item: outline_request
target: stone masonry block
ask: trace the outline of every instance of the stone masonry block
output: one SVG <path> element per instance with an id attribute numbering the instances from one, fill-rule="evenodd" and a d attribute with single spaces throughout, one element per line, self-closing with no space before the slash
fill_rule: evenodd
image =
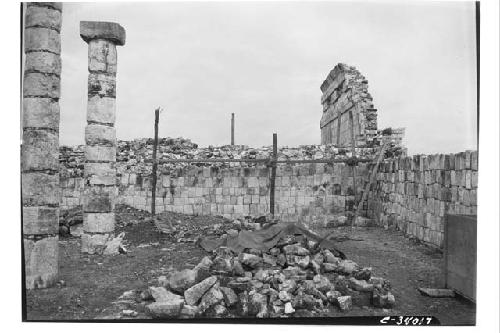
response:
<path id="1" fill-rule="evenodd" d="M 25 36 L 24 45 L 25 53 L 36 51 L 45 51 L 57 54 L 60 54 L 61 49 L 60 40 L 60 36 L 59 32 L 51 29 L 45 28 L 40 28 L 29 28 L 25 29 Z"/>
<path id="2" fill-rule="evenodd" d="M 97 73 L 89 73 L 88 80 L 88 97 L 94 96 L 107 97 L 116 97 L 116 80 L 115 76 L 111 74 Z"/>
<path id="3" fill-rule="evenodd" d="M 82 246 L 81 250 L 83 253 L 94 254 L 102 254 L 106 246 L 106 243 L 113 238 L 113 234 L 90 234 L 84 232 L 81 237 L 81 242 Z"/>
<path id="4" fill-rule="evenodd" d="M 58 102 L 56 102 L 50 99 L 40 98 L 24 98 L 22 103 L 23 105 L 23 127 L 38 127 L 47 128 L 51 129 L 58 130 L 59 126 L 59 119 L 60 111 Z"/>
<path id="5" fill-rule="evenodd" d="M 39 240 L 25 239 L 24 240 L 25 280 L 27 289 L 47 288 L 55 284 L 57 278 L 58 266 L 58 236 L 48 237 Z"/>
<path id="6" fill-rule="evenodd" d="M 23 88 L 23 97 L 43 97 L 52 98 L 56 99 L 60 97 L 60 81 L 59 77 L 52 75 L 48 75 L 40 73 L 25 73 L 24 77 Z"/>
<path id="7" fill-rule="evenodd" d="M 21 163 L 22 171 L 43 170 L 51 170 L 55 171 L 59 170 L 59 155 L 58 134 L 44 130 L 35 130 L 31 129 L 23 131 L 23 143 L 21 149 Z"/>
<path id="8" fill-rule="evenodd" d="M 60 31 L 61 27 L 62 19 L 61 11 L 46 7 L 28 6 L 26 10 L 25 23 L 25 28 L 40 27 L 48 28 Z"/>
<path id="9" fill-rule="evenodd" d="M 85 157 L 86 161 L 99 162 L 104 162 L 106 161 L 111 162 L 115 162 L 116 160 L 116 147 L 98 146 L 86 146 L 85 149 Z"/>
<path id="10" fill-rule="evenodd" d="M 115 201 L 115 187 L 88 186 L 84 191 L 83 208 L 84 213 L 106 213 L 114 211 Z"/>
<path id="11" fill-rule="evenodd" d="M 112 146 L 116 146 L 116 131 L 114 127 L 98 124 L 88 124 L 85 129 L 85 141 L 87 145 L 99 145 Z"/>
<path id="12" fill-rule="evenodd" d="M 23 206 L 31 206 L 58 205 L 60 197 L 59 180 L 59 175 L 52 175 L 44 173 L 32 172 L 34 173 L 24 173 L 21 178 L 22 182 L 22 196 Z"/>
<path id="13" fill-rule="evenodd" d="M 46 7 L 60 11 L 62 11 L 62 8 L 63 6 L 62 2 L 27 2 L 27 7 Z"/>
<path id="14" fill-rule="evenodd" d="M 61 69 L 61 60 L 60 56 L 52 53 L 46 52 L 31 52 L 26 54 L 25 68 L 25 72 L 40 72 L 50 74 L 54 74 L 60 77 Z"/>
<path id="15" fill-rule="evenodd" d="M 88 53 L 88 57 L 89 63 L 88 68 L 89 72 L 104 72 L 112 74 L 116 74 L 117 70 L 117 56 L 116 45 L 109 41 L 100 39 L 89 41 Z"/>
<path id="16" fill-rule="evenodd" d="M 86 21 L 80 21 L 80 35 L 83 40 L 88 43 L 92 40 L 97 39 L 102 39 L 110 41 L 118 45 L 125 45 L 126 34 L 124 28 L 120 25 L 116 23 L 110 22 Z"/>
<path id="17" fill-rule="evenodd" d="M 115 124 L 116 103 L 115 98 L 109 97 L 92 96 L 88 98 L 87 113 L 87 122 L 95 122 L 109 124 Z"/>
<path id="18" fill-rule="evenodd" d="M 111 213 L 83 213 L 83 229 L 85 232 L 96 233 L 110 233 L 114 231 L 115 225 L 115 215 L 112 211 Z"/>
<path id="19" fill-rule="evenodd" d="M 105 162 L 103 163 L 86 163 L 84 166 L 84 176 L 88 181 L 90 185 L 116 185 L 116 170 L 113 163 Z"/>
<path id="20" fill-rule="evenodd" d="M 59 209 L 52 207 L 38 207 L 23 207 L 23 217 L 22 215 L 23 233 L 25 235 L 36 235 L 57 234 L 59 230 Z"/>

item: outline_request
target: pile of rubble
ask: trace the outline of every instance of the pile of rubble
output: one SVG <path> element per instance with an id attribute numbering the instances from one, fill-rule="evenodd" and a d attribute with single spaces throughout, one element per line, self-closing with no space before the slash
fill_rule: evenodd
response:
<path id="1" fill-rule="evenodd" d="M 141 305 L 135 308 L 147 312 L 152 318 L 241 317 L 273 318 L 286 317 L 324 316 L 335 308 L 343 312 L 349 311 L 352 306 L 371 306 L 379 308 L 391 308 L 396 303 L 389 282 L 382 278 L 372 276 L 372 270 L 368 267 L 361 267 L 351 260 L 343 259 L 330 250 L 317 248 L 316 243 L 302 236 L 290 235 L 280 239 L 276 246 L 264 252 L 258 250 L 248 249 L 238 254 L 225 247 L 220 247 L 209 256 L 203 258 L 195 268 L 176 271 L 168 276 L 158 277 L 158 286 L 150 286 L 148 289 L 125 295 Z"/>

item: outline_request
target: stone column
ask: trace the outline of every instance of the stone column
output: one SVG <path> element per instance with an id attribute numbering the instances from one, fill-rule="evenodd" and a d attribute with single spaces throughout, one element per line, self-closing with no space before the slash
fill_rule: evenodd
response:
<path id="1" fill-rule="evenodd" d="M 82 236 L 82 252 L 92 254 L 102 254 L 105 250 L 107 244 L 113 237 L 115 222 L 114 206 L 115 208 L 116 174 L 115 164 L 116 158 L 115 107 L 116 89 L 117 54 L 116 45 L 125 45 L 125 31 L 119 24 L 107 22 L 95 22 L 81 21 L 80 26 L 80 34 L 83 40 L 88 43 L 88 68 L 89 72 L 88 83 L 87 125 L 85 129 L 85 160 L 84 173 L 85 181 L 83 209 L 84 232 Z"/>
<path id="2" fill-rule="evenodd" d="M 56 282 L 58 274 L 58 259 L 59 189 L 59 108 L 61 64 L 60 51 L 60 33 L 62 14 L 62 3 L 45 2 L 47 3 L 26 3 L 24 44 L 25 60 L 23 88 L 23 112 L 22 116 L 23 136 L 21 152 L 22 210 L 22 222 L 25 268 L 26 289 L 44 288 L 49 287 Z"/>

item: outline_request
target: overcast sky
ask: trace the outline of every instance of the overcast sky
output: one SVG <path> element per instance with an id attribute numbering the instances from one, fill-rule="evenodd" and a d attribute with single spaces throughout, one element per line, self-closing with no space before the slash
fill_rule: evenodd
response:
<path id="1" fill-rule="evenodd" d="M 355 66 L 369 80 L 369 89 L 378 110 L 378 127 L 406 127 L 405 141 L 410 153 L 456 152 L 476 148 L 476 71 L 474 2 L 369 3 L 315 2 L 184 3 L 65 3 L 63 10 L 62 43 L 62 82 L 60 142 L 67 145 L 83 144 L 87 98 L 87 45 L 79 36 L 79 21 L 84 20 L 110 21 L 120 23 L 126 30 L 126 45 L 118 48 L 117 98 L 116 128 L 118 140 L 153 136 L 154 109 L 158 106 L 165 108 L 160 117 L 159 135 L 189 138 L 202 146 L 228 144 L 230 139 L 230 114 L 234 111 L 236 119 L 236 143 L 259 147 L 272 144 L 272 132 L 278 132 L 278 145 L 320 144 L 319 122 L 322 114 L 320 85 L 330 70 L 339 62 Z"/>

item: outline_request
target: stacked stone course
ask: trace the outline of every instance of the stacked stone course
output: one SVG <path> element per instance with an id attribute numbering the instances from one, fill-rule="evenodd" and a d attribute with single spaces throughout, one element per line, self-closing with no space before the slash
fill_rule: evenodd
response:
<path id="1" fill-rule="evenodd" d="M 31 289 L 49 287 L 56 282 L 58 271 L 58 227 L 60 194 L 59 187 L 59 160 L 59 110 L 61 59 L 60 35 L 62 3 L 26 3 L 24 45 L 25 59 L 23 89 L 23 139 L 21 154 L 24 259 L 26 288 Z"/>
<path id="2" fill-rule="evenodd" d="M 439 246 L 443 246 L 444 218 L 445 214 L 477 215 L 478 158 L 477 151 L 467 151 L 456 154 L 417 155 L 409 157 L 384 161 L 379 170 L 377 177 L 377 182 L 370 194 L 368 214 L 382 224 L 388 226 L 394 226 L 408 234 L 412 235 L 421 240 Z"/>
<path id="3" fill-rule="evenodd" d="M 80 34 L 83 40 L 88 43 L 88 58 L 89 62 L 87 120 L 87 125 L 85 129 L 85 149 L 83 217 L 84 225 L 82 239 L 82 252 L 92 254 L 103 252 L 107 244 L 113 237 L 115 222 L 114 212 L 116 191 L 115 187 L 116 179 L 116 133 L 114 128 L 116 108 L 115 104 L 116 90 L 117 54 L 116 45 L 125 45 L 125 31 L 119 24 L 107 22 L 95 22 L 81 21 L 80 26 Z"/>

